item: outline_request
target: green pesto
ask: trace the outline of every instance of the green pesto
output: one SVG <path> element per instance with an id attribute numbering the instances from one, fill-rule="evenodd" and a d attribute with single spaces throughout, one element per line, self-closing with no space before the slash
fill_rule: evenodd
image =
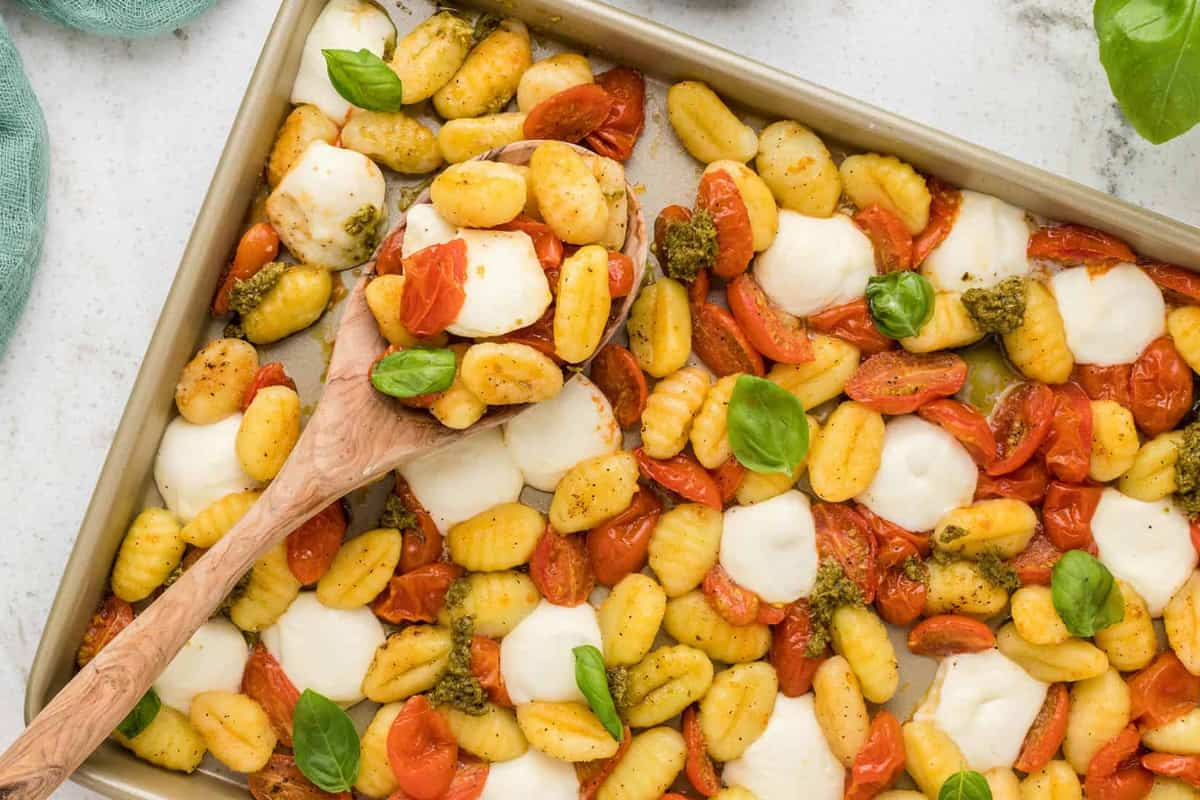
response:
<path id="1" fill-rule="evenodd" d="M 830 630 L 834 613 L 839 607 L 850 605 L 863 605 L 863 597 L 859 586 L 848 578 L 839 564 L 834 559 L 823 559 L 819 566 L 813 590 L 808 598 L 812 625 L 812 634 L 806 646 L 806 656 L 817 658 L 823 653 L 831 638 Z"/>
<path id="2" fill-rule="evenodd" d="M 968 531 L 963 527 L 952 525 L 948 525 L 942 532 L 938 539 L 940 544 L 947 544 L 968 535 Z"/>
<path id="3" fill-rule="evenodd" d="M 980 574 L 991 584 L 1011 594 L 1021 587 L 1021 581 L 1015 572 L 997 552 L 989 550 L 982 553 L 976 559 L 976 565 Z"/>
<path id="4" fill-rule="evenodd" d="M 369 203 L 363 205 L 343 221 L 342 227 L 347 234 L 360 240 L 358 249 L 352 253 L 355 259 L 365 260 L 370 257 L 378 243 L 379 237 L 380 210 Z"/>
<path id="5" fill-rule="evenodd" d="M 1176 477 L 1177 491 L 1175 499 L 1182 511 L 1190 517 L 1200 516 L 1200 422 L 1194 422 L 1184 429 L 1182 440 L 1178 448 L 1178 456 L 1176 464 Z"/>
<path id="6" fill-rule="evenodd" d="M 401 212 L 407 211 L 417 200 L 422 193 L 432 184 L 433 176 L 428 176 L 417 183 L 411 186 L 402 187 L 397 190 L 398 198 L 398 207 Z"/>
<path id="7" fill-rule="evenodd" d="M 487 694 L 471 670 L 471 643 L 473 635 L 473 618 L 468 615 L 454 620 L 452 624 L 452 646 L 446 671 L 431 691 L 429 698 L 434 705 L 448 705 L 470 715 L 477 716 L 483 715 L 487 709 Z"/>
<path id="8" fill-rule="evenodd" d="M 217 612 L 220 614 L 228 615 L 232 607 L 244 594 L 250 582 L 251 573 L 248 572 L 238 581 L 219 607 Z M 179 573 L 182 574 L 182 568 Z"/>
<path id="9" fill-rule="evenodd" d="M 390 494 L 387 499 L 385 508 L 379 519 L 379 528 L 393 528 L 401 531 L 417 527 L 417 520 L 415 514 L 407 509 L 398 495 Z"/>
<path id="10" fill-rule="evenodd" d="M 470 590 L 470 584 L 469 579 L 465 577 L 461 577 L 452 582 L 445 596 L 444 607 L 449 613 L 462 606 Z"/>
<path id="11" fill-rule="evenodd" d="M 610 694 L 618 711 L 625 709 L 628 703 L 629 681 L 628 668 L 621 666 L 607 668 L 606 673 Z"/>
<path id="12" fill-rule="evenodd" d="M 500 16 L 487 13 L 482 13 L 475 20 L 472 37 L 472 41 L 476 44 L 486 38 L 500 26 L 502 19 Z"/>
<path id="13" fill-rule="evenodd" d="M 905 576 L 911 580 L 927 584 L 929 575 L 928 569 L 920 558 L 916 556 L 911 556 L 903 562 L 901 568 Z"/>
<path id="14" fill-rule="evenodd" d="M 246 334 L 244 329 L 240 322 L 230 321 L 224 328 L 222 334 L 224 338 L 234 338 L 246 340 Z"/>
<path id="15" fill-rule="evenodd" d="M 968 313 L 981 331 L 1004 334 L 1014 332 L 1023 322 L 1026 303 L 1025 278 L 1014 276 L 1003 280 L 993 287 L 986 289 L 970 289 L 963 294 L 962 301 Z"/>
<path id="16" fill-rule="evenodd" d="M 710 214 L 702 210 L 694 213 L 690 221 L 670 223 L 666 229 L 664 240 L 666 255 L 664 268 L 668 276 L 677 280 L 690 281 L 703 269 L 715 265 L 717 253 L 717 229 Z M 661 260 L 663 254 L 657 253 Z"/>
<path id="17" fill-rule="evenodd" d="M 248 279 L 235 281 L 234 285 L 231 291 L 229 303 L 231 309 L 239 314 L 244 316 L 258 306 L 279 281 L 284 273 L 290 268 L 289 264 L 282 262 L 270 262 Z"/>

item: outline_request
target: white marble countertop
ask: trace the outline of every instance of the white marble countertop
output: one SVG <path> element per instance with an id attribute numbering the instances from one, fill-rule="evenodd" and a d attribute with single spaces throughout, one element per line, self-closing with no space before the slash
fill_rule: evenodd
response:
<path id="1" fill-rule="evenodd" d="M 0 0 L 0 12 L 11 31 L 45 110 L 53 149 L 47 237 L 42 265 L 26 312 L 8 353 L 0 359 L 0 505 L 11 523 L 0 556 L 0 750 L 20 731 L 25 678 L 60 574 L 179 258 L 275 8 L 269 0 L 227 0 L 186 29 L 149 41 L 106 40 L 69 32 L 27 12 L 11 0 Z M 1089 0 L 898 0 L 887 4 L 853 0 L 617 0 L 616 4 L 891 110 L 1185 221 L 1200 224 L 1200 185 L 1194 178 L 1200 131 L 1156 148 L 1138 139 L 1117 111 L 1096 55 Z M 57 794 L 65 799 L 96 796 L 72 785 Z"/>

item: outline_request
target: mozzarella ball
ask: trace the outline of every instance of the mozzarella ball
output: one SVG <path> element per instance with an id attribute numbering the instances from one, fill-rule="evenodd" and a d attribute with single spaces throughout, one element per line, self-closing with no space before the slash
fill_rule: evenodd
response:
<path id="1" fill-rule="evenodd" d="M 245 664 L 249 656 L 249 649 L 240 630 L 225 618 L 214 618 L 200 627 L 167 666 L 154 682 L 153 687 L 162 703 L 188 715 L 193 697 L 207 691 L 239 692 Z"/>
<path id="2" fill-rule="evenodd" d="M 1051 278 L 1050 284 L 1063 320 L 1068 345 L 1077 363 L 1105 365 L 1133 363 L 1150 343 L 1164 333 L 1166 308 L 1162 294 L 1154 281 L 1133 264 L 1120 264 L 1107 270 L 1095 271 L 1083 266 L 1060 271 Z"/>
<path id="3" fill-rule="evenodd" d="M 486 781 L 479 800 L 514 800 L 533 795 L 539 800 L 577 800 L 580 788 L 574 764 L 550 757 L 533 748 L 529 748 L 522 756 L 507 761 L 490 763 Z"/>
<path id="4" fill-rule="evenodd" d="M 591 644 L 602 651 L 602 640 L 595 609 L 587 603 L 572 607 L 558 606 L 542 600 L 532 613 L 525 617 L 500 643 L 500 670 L 509 695 L 515 705 L 537 701 L 550 702 L 587 701 L 576 683 L 574 647 Z"/>
<path id="5" fill-rule="evenodd" d="M 1010 205 L 992 196 L 970 191 L 963 191 L 961 205 L 950 233 L 929 255 L 921 266 L 921 271 L 938 291 L 962 292 L 972 288 L 988 288 L 1009 277 L 1026 275 L 1031 271 L 1027 253 L 1029 226 L 1023 209 Z"/>
<path id="6" fill-rule="evenodd" d="M 325 49 L 366 50 L 381 58 L 389 42 L 394 42 L 396 31 L 386 12 L 366 0 L 330 0 L 311 28 L 303 46 L 300 63 L 291 94 L 292 105 L 313 104 L 340 126 L 345 120 L 352 105 L 334 89 L 328 75 L 327 62 L 321 50 Z"/>
<path id="7" fill-rule="evenodd" d="M 418 500 L 432 516 L 440 531 L 444 534 L 454 525 L 502 503 L 517 501 L 525 480 L 505 445 L 503 436 L 498 429 L 491 429 L 468 437 L 454 444 L 409 462 L 399 470 Z"/>
<path id="8" fill-rule="evenodd" d="M 154 467 L 155 482 L 166 506 L 185 524 L 207 506 L 225 495 L 259 487 L 260 483 L 245 473 L 237 456 L 235 444 L 242 417 L 242 413 L 236 413 L 218 422 L 205 425 L 195 425 L 178 416 L 169 423 L 161 440 Z"/>
<path id="9" fill-rule="evenodd" d="M 756 800 L 795 800 L 798 796 L 808 800 L 842 800 L 845 774 L 841 763 L 830 749 L 815 713 L 812 692 L 794 698 L 778 695 L 766 728 L 760 736 L 746 748 L 742 756 L 725 764 L 721 779 L 728 786 L 741 786 L 752 792 Z"/>
<path id="10" fill-rule="evenodd" d="M 467 267 L 464 303 L 453 323 L 447 326 L 447 332 L 458 336 L 476 338 L 498 336 L 531 325 L 539 319 L 553 300 L 546 274 L 540 264 L 531 239 L 527 233 L 461 229 L 458 235 L 466 241 Z"/>
<path id="11" fill-rule="evenodd" d="M 446 243 L 459 236 L 457 227 L 444 220 L 431 203 L 420 203 L 409 208 L 405 217 L 405 227 L 401 249 L 402 257 L 406 258 L 416 252 L 432 245 Z"/>
<path id="12" fill-rule="evenodd" d="M 815 526 L 808 498 L 799 491 L 791 490 L 765 501 L 746 506 L 735 506 L 725 511 L 719 555 L 720 564 L 734 581 L 769 603 L 787 603 L 810 594 L 815 583 L 818 561 Z"/>
<path id="13" fill-rule="evenodd" d="M 778 232 L 772 244 L 758 256 L 753 269 L 754 276 L 768 297 L 788 313 L 798 316 L 807 316 L 828 307 L 847 303 L 863 296 L 868 280 L 876 271 L 871 242 L 847 216 L 839 213 L 827 218 L 810 217 L 786 209 L 780 211 Z"/>

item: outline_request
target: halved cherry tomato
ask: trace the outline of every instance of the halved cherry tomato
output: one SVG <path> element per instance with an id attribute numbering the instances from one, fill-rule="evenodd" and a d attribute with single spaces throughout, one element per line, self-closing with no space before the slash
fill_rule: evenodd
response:
<path id="1" fill-rule="evenodd" d="M 573 607 L 585 602 L 596 584 L 590 565 L 583 535 L 561 534 L 547 526 L 530 559 L 530 576 L 541 594 L 547 601 L 555 605 Z"/>
<path id="2" fill-rule="evenodd" d="M 721 784 L 712 761 L 708 754 L 704 734 L 699 721 L 696 705 L 693 704 L 683 711 L 681 725 L 686 747 L 685 773 L 693 788 L 703 796 L 710 797 L 721 791 Z"/>
<path id="3" fill-rule="evenodd" d="M 1101 487 L 1067 484 L 1055 480 L 1048 486 L 1042 510 L 1043 523 L 1047 537 L 1054 546 L 1063 551 L 1075 549 L 1089 550 L 1093 544 L 1091 521 L 1101 496 Z"/>
<path id="4" fill-rule="evenodd" d="M 874 355 L 862 362 L 845 386 L 845 394 L 882 414 L 897 415 L 911 413 L 929 401 L 955 394 L 966 380 L 967 370 L 966 362 L 956 354 L 945 352 L 926 354 L 916 354 L 905 351 L 891 351 Z"/>
<path id="5" fill-rule="evenodd" d="M 616 67 L 596 76 L 596 83 L 606 90 L 614 100 L 608 116 L 599 127 L 585 137 L 584 144 L 598 154 L 623 162 L 630 158 L 644 123 L 645 83 L 641 73 L 628 67 Z"/>
<path id="6" fill-rule="evenodd" d="M 910 558 L 919 558 L 919 554 L 916 548 L 910 541 L 898 538 L 886 539 L 880 539 L 876 537 L 877 552 L 876 553 L 877 563 L 880 569 L 884 570 L 902 566 Z"/>
<path id="7" fill-rule="evenodd" d="M 655 220 L 654 227 L 654 240 L 653 249 L 664 274 L 666 274 L 669 256 L 666 238 L 667 232 L 671 225 L 690 222 L 692 215 L 692 211 L 683 205 L 673 204 L 665 207 L 661 210 Z"/>
<path id="8" fill-rule="evenodd" d="M 1087 800 L 1139 800 L 1148 794 L 1153 784 L 1153 774 L 1142 766 L 1138 756 L 1140 738 L 1137 728 L 1131 724 L 1115 737 L 1101 747 L 1091 760 L 1087 768 L 1084 785 Z"/>
<path id="9" fill-rule="evenodd" d="M 289 569 L 298 581 L 305 585 L 316 583 L 328 570 L 345 536 L 347 521 L 344 509 L 340 500 L 331 504 L 286 537 L 286 552 Z"/>
<path id="10" fill-rule="evenodd" d="M 270 362 L 260 367 L 247 387 L 243 395 L 241 408 L 244 412 L 253 400 L 259 390 L 271 386 L 285 386 L 294 390 L 296 386 L 294 382 L 287 374 L 283 364 L 276 362 Z"/>
<path id="11" fill-rule="evenodd" d="M 631 573 L 640 571 L 646 563 L 649 542 L 662 510 L 662 503 L 649 491 L 639 490 L 626 510 L 589 531 L 586 536 L 588 555 L 596 580 L 602 584 L 612 586 Z"/>
<path id="12" fill-rule="evenodd" d="M 995 638 L 990 628 L 984 623 L 972 618 L 955 614 L 940 614 L 925 619 L 910 630 L 907 641 L 909 650 L 918 655 L 933 657 L 943 657 L 961 653 L 972 653 L 990 649 L 995 646 Z"/>
<path id="13" fill-rule="evenodd" d="M 1055 403 L 1054 394 L 1047 385 L 1038 382 L 1025 382 L 1014 388 L 1006 394 L 992 414 L 992 425 L 997 445 L 997 460 L 985 469 L 989 475 L 996 476 L 1008 474 L 1023 466 L 1038 450 L 1049 434 L 1053 418 Z"/>
<path id="14" fill-rule="evenodd" d="M 1100 265 L 1124 262 L 1131 263 L 1136 260 L 1136 255 L 1124 242 L 1104 232 L 1085 226 L 1072 224 L 1041 227 L 1030 236 L 1027 248 L 1027 257 L 1051 260 L 1064 265 Z"/>
<path id="15" fill-rule="evenodd" d="M 717 258 L 712 271 L 720 277 L 730 280 L 746 270 L 754 253 L 749 214 L 738 189 L 731 176 L 722 169 L 704 174 L 700 181 L 696 204 L 711 215 L 717 231 Z"/>
<path id="16" fill-rule="evenodd" d="M 624 429 L 638 425 L 647 400 L 648 389 L 645 377 L 631 351 L 621 345 L 610 343 L 601 349 L 592 362 L 591 379 L 610 402 L 619 425 Z"/>
<path id="17" fill-rule="evenodd" d="M 870 604 L 874 599 L 878 580 L 876 562 L 876 542 L 866 521 L 849 505 L 831 503 L 817 503 L 811 508 L 816 530 L 817 551 L 820 558 L 832 557 L 836 560 L 848 578 L 856 584 L 862 593 L 864 602 Z"/>
<path id="18" fill-rule="evenodd" d="M 755 593 L 737 584 L 719 563 L 710 568 L 702 583 L 702 590 L 711 607 L 715 610 L 729 623 L 736 626 L 746 626 L 754 623 L 758 617 L 760 601 Z"/>
<path id="19" fill-rule="evenodd" d="M 918 409 L 919 416 L 940 426 L 959 441 L 978 465 L 986 467 L 996 459 L 996 441 L 987 420 L 979 411 L 968 405 L 950 398 L 941 398 L 925 404 Z"/>
<path id="20" fill-rule="evenodd" d="M 496 640 L 478 635 L 473 635 L 470 648 L 470 665 L 471 671 L 487 694 L 490 701 L 494 704 L 510 708 L 514 705 L 508 694 L 500 668 L 500 645 Z"/>
<path id="21" fill-rule="evenodd" d="M 772 638 L 768 659 L 777 672 L 779 690 L 787 697 L 799 697 L 811 689 L 813 677 L 820 665 L 827 657 L 828 651 L 827 646 L 819 657 L 810 657 L 807 653 L 807 648 L 813 634 L 813 627 L 808 599 L 799 599 L 786 608 L 786 617 L 772 629 Z"/>
<path id="22" fill-rule="evenodd" d="M 276 258 L 279 248 L 279 235 L 268 222 L 261 222 L 253 225 L 244 232 L 237 246 L 234 257 L 218 288 L 212 304 L 212 314 L 223 315 L 230 311 L 229 302 L 233 287 L 237 282 L 247 280 Z"/>
<path id="23" fill-rule="evenodd" d="M 1003 476 L 990 476 L 984 470 L 980 470 L 976 488 L 975 499 L 1010 498 L 1018 499 L 1030 504 L 1038 504 L 1043 501 L 1050 478 L 1042 459 L 1035 457 L 1016 470 Z"/>
<path id="24" fill-rule="evenodd" d="M 890 624 L 904 626 L 911 623 L 919 617 L 925 606 L 928 588 L 923 581 L 914 579 L 905 574 L 902 568 L 897 567 L 884 570 L 880 579 L 876 595 L 875 605 L 880 617 Z"/>
<path id="25" fill-rule="evenodd" d="M 432 517 L 416 497 L 406 480 L 397 474 L 393 491 L 400 498 L 403 505 L 416 518 L 417 526 L 402 530 L 402 552 L 397 572 L 403 574 L 436 562 L 440 559 L 443 549 L 443 537 Z"/>
<path id="26" fill-rule="evenodd" d="M 593 800 L 601 787 L 628 750 L 631 743 L 632 735 L 630 727 L 625 724 L 623 734 L 616 753 L 608 758 L 578 763 L 576 768 L 580 786 L 579 795 L 579 800 Z"/>
<path id="27" fill-rule="evenodd" d="M 720 491 L 713 479 L 693 457 L 682 453 L 669 459 L 661 460 L 651 458 L 645 454 L 643 448 L 638 447 L 634 452 L 641 474 L 645 477 L 688 500 L 720 510 L 722 506 Z"/>
<path id="28" fill-rule="evenodd" d="M 455 772 L 450 784 L 445 793 L 440 796 L 437 800 L 476 800 L 481 796 L 486 783 L 490 768 L 489 763 L 468 755 L 464 756 L 460 753 Z M 386 800 L 412 800 L 411 796 L 407 794 L 401 789 L 397 789 Z"/>
<path id="29" fill-rule="evenodd" d="M 1131 720 L 1142 722 L 1146 727 L 1153 728 L 1169 723 L 1188 713 L 1200 704 L 1200 676 L 1192 675 L 1185 667 L 1172 650 L 1165 650 L 1149 665 L 1128 678 L 1131 700 Z"/>
<path id="30" fill-rule="evenodd" d="M 407 701 L 392 723 L 387 738 L 388 760 L 399 788 L 415 800 L 438 800 L 449 788 L 456 772 L 458 752 L 458 746 L 449 725 L 439 711 L 431 705 L 424 695 L 415 695 Z"/>
<path id="31" fill-rule="evenodd" d="M 402 274 L 404 270 L 403 263 L 402 249 L 405 230 L 400 228 L 395 230 L 386 237 L 380 247 L 376 258 L 374 271 L 376 275 L 395 274 Z"/>
<path id="32" fill-rule="evenodd" d="M 892 713 L 886 710 L 880 710 L 871 722 L 866 740 L 855 756 L 850 770 L 849 783 L 845 790 L 844 800 L 870 800 L 891 787 L 904 771 L 905 751 L 900 723 Z"/>
<path id="33" fill-rule="evenodd" d="M 703 303 L 691 306 L 692 326 L 692 347 L 699 359 L 719 377 L 732 374 L 744 373 L 761 376 L 765 373 L 762 359 L 736 321 L 725 309 L 710 303 Z"/>
<path id="34" fill-rule="evenodd" d="M 427 337 L 440 333 L 456 319 L 465 301 L 465 289 L 467 259 L 465 239 L 457 238 L 445 243 L 430 245 L 404 259 L 403 264 L 405 283 L 401 301 L 400 315 L 403 326 L 416 337 Z"/>
<path id="35" fill-rule="evenodd" d="M 1157 262 L 1143 262 L 1138 264 L 1156 284 L 1174 300 L 1195 303 L 1200 302 L 1200 273 L 1195 272 L 1178 266 Z"/>
<path id="36" fill-rule="evenodd" d="M 336 794 L 328 793 L 311 783 L 298 767 L 293 755 L 278 752 L 271 755 L 265 767 L 247 777 L 248 789 L 254 800 L 351 800 L 353 794 L 347 791 Z"/>
<path id="37" fill-rule="evenodd" d="M 787 614 L 787 607 L 773 604 L 760 600 L 756 623 L 771 626 L 777 625 L 785 619 Z"/>
<path id="38" fill-rule="evenodd" d="M 555 351 L 553 335 L 553 323 L 555 307 L 552 303 L 539 319 L 530 325 L 525 327 L 497 337 L 497 341 L 519 343 L 532 347 L 558 363 L 562 363 Z M 558 270 L 547 270 L 547 277 L 553 275 L 555 282 L 551 286 L 556 286 Z"/>
<path id="39" fill-rule="evenodd" d="M 493 229 L 500 231 L 518 231 L 526 233 L 533 242 L 536 255 L 543 270 L 556 270 L 560 268 L 564 258 L 564 246 L 562 241 L 546 223 L 537 221 L 522 215 Z M 556 288 L 556 280 L 551 288 Z"/>
<path id="40" fill-rule="evenodd" d="M 777 362 L 797 365 L 814 359 L 812 344 L 802 320 L 787 313 L 772 304 L 754 278 L 748 273 L 743 273 L 726 285 L 726 295 L 729 309 L 752 346 L 768 358 Z"/>
<path id="41" fill-rule="evenodd" d="M 523 132 L 526 139 L 553 139 L 576 143 L 597 129 L 608 117 L 614 103 L 613 97 L 599 84 L 590 83 L 574 86 L 563 90 L 540 102 L 529 111 L 524 123 Z"/>
<path id="42" fill-rule="evenodd" d="M 697 271 L 687 288 L 690 308 L 706 303 L 709 294 L 711 283 L 710 275 L 708 270 L 702 268 Z"/>
<path id="43" fill-rule="evenodd" d="M 609 250 L 608 255 L 609 294 L 611 298 L 625 297 L 633 290 L 635 268 L 632 259 L 622 252 Z"/>
<path id="44" fill-rule="evenodd" d="M 723 504 L 728 503 L 735 497 L 737 490 L 745 476 L 747 469 L 735 457 L 731 456 L 710 472 L 719 489 L 721 498 Z"/>
<path id="45" fill-rule="evenodd" d="M 925 259 L 949 234 L 956 220 L 962 201 L 961 191 L 930 175 L 925 180 L 931 197 L 927 226 L 913 239 L 913 268 L 919 267 Z"/>
<path id="46" fill-rule="evenodd" d="M 1179 779 L 1193 787 L 1200 788 L 1200 755 L 1181 755 L 1155 752 L 1144 754 L 1141 759 L 1141 765 L 1155 774 Z"/>
<path id="47" fill-rule="evenodd" d="M 110 642 L 133 621 L 134 615 L 132 607 L 128 602 L 109 593 L 101 602 L 92 616 L 76 655 L 76 663 L 81 668 L 87 664 Z"/>
<path id="48" fill-rule="evenodd" d="M 897 215 L 877 204 L 871 204 L 854 215 L 853 220 L 872 242 L 877 272 L 884 273 L 913 269 L 913 238 L 904 224 Z"/>
<path id="49" fill-rule="evenodd" d="M 1065 737 L 1067 726 L 1069 706 L 1069 691 L 1064 683 L 1054 683 L 1049 688 L 1042 706 L 1025 737 L 1019 757 L 1014 766 L 1025 773 L 1033 773 L 1042 769 L 1057 753 Z"/>
<path id="50" fill-rule="evenodd" d="M 1014 571 L 1023 585 L 1049 585 L 1051 581 L 1052 569 L 1062 555 L 1062 551 L 1055 547 L 1045 534 L 1039 530 L 1023 551 L 1009 561 L 1009 565 Z"/>
<path id="51" fill-rule="evenodd" d="M 1112 400 L 1127 408 L 1131 408 L 1132 403 L 1131 380 L 1132 364 L 1120 364 L 1107 366 L 1093 365 L 1076 365 L 1072 373 L 1072 380 L 1078 384 L 1091 400 Z"/>
<path id="52" fill-rule="evenodd" d="M 408 621 L 434 622 L 443 606 L 451 583 L 464 572 L 458 565 L 440 562 L 422 566 L 401 575 L 392 577 L 384 591 L 371 603 L 371 609 L 378 617 L 392 624 Z"/>
<path id="53" fill-rule="evenodd" d="M 1137 426 L 1146 434 L 1152 437 L 1174 429 L 1191 408 L 1193 396 L 1192 370 L 1183 359 L 1169 337 L 1163 336 L 1153 341 L 1133 364 L 1130 373 L 1131 409 Z"/>
<path id="54" fill-rule="evenodd" d="M 913 546 L 917 553 L 923 557 L 932 552 L 929 532 L 917 533 L 908 530 L 876 514 L 864 505 L 855 503 L 854 509 L 862 519 L 866 522 L 869 529 L 874 535 L 881 551 L 885 544 L 893 540 L 901 540 Z"/>
<path id="55" fill-rule="evenodd" d="M 243 671 L 241 686 L 241 691 L 262 706 L 280 743 L 289 748 L 292 744 L 292 729 L 294 708 L 301 694 L 288 677 L 279 663 L 260 642 L 255 645 Z"/>
<path id="56" fill-rule="evenodd" d="M 866 300 L 862 298 L 842 305 L 830 307 L 808 317 L 807 324 L 813 330 L 840 338 L 860 348 L 863 354 L 870 355 L 883 352 L 895 348 L 895 340 L 888 338 L 876 328 L 870 314 Z"/>
<path id="57" fill-rule="evenodd" d="M 1058 480 L 1077 483 L 1086 480 L 1090 461 L 1093 420 L 1090 401 L 1084 390 L 1074 383 L 1067 383 L 1053 387 L 1054 401 L 1050 430 L 1043 445 L 1047 470 Z"/>

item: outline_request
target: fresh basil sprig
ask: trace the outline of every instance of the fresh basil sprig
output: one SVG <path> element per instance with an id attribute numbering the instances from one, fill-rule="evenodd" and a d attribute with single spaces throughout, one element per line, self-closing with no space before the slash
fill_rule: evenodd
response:
<path id="1" fill-rule="evenodd" d="M 587 700 L 590 707 L 605 728 L 617 742 L 623 739 L 623 725 L 610 692 L 603 656 L 597 648 L 591 645 L 582 645 L 571 649 L 575 659 L 575 671 L 576 683 Z"/>
<path id="2" fill-rule="evenodd" d="M 117 731 L 128 739 L 132 739 L 147 729 L 161 709 L 161 700 L 153 689 L 149 689 L 117 727 Z"/>
<path id="3" fill-rule="evenodd" d="M 408 398 L 446 390 L 452 385 L 455 374 L 456 362 L 455 353 L 447 348 L 410 348 L 388 355 L 375 364 L 371 371 L 371 381 L 375 388 L 385 394 L 400 398 Z"/>
<path id="4" fill-rule="evenodd" d="M 301 695 L 293 710 L 293 747 L 296 764 L 304 775 L 317 786 L 328 792 L 336 793 L 350 790 L 358 774 L 360 759 L 360 743 L 355 727 L 344 710 L 328 699 L 307 688 Z"/>
<path id="5" fill-rule="evenodd" d="M 323 49 L 329 79 L 335 90 L 346 100 L 357 107 L 372 111 L 391 112 L 399 111 L 402 106 L 402 82 L 396 73 L 378 56 L 366 49 L 356 51 L 340 49 Z"/>
<path id="6" fill-rule="evenodd" d="M 1091 637 L 1098 631 L 1122 620 L 1124 616 L 1124 598 L 1111 573 L 1103 564 L 1086 552 L 1079 550 L 1072 550 L 1065 553 L 1053 567 L 1051 584 L 1053 605 L 1069 632 L 1074 636 Z"/>
<path id="7" fill-rule="evenodd" d="M 915 336 L 932 315 L 934 302 L 934 291 L 928 280 L 918 273 L 907 270 L 900 270 L 869 278 L 865 293 L 871 315 L 877 330 L 894 339 Z"/>
<path id="8" fill-rule="evenodd" d="M 762 473 L 778 473 L 793 474 L 807 452 L 809 444 L 807 420 L 803 406 L 794 395 L 771 381 L 743 374 L 737 379 L 727 410 L 727 433 L 734 456 L 749 470 Z"/>
<path id="9" fill-rule="evenodd" d="M 944 781 L 938 792 L 938 800 L 992 800 L 992 794 L 988 783 L 982 774 L 964 768 L 952 775 Z"/>

